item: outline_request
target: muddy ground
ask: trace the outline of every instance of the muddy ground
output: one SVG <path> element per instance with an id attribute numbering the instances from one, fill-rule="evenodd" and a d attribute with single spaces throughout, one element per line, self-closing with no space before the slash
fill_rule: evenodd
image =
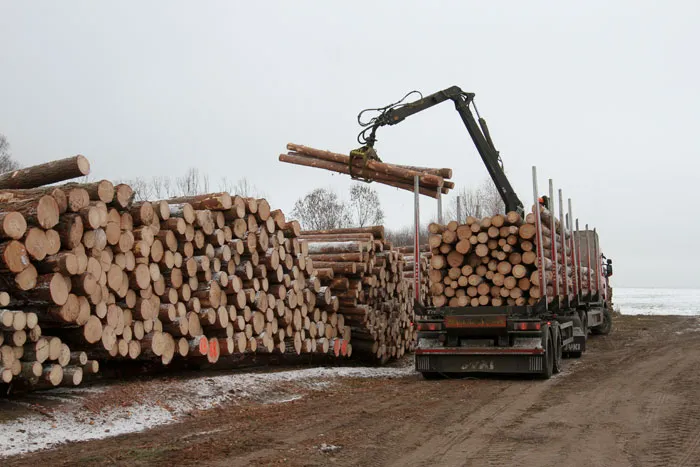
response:
<path id="1" fill-rule="evenodd" d="M 585 466 L 700 465 L 700 320 L 696 317 L 625 316 L 616 318 L 614 333 L 607 337 L 593 336 L 589 341 L 589 349 L 581 360 L 567 360 L 564 372 L 547 381 L 498 378 L 425 381 L 408 369 L 398 370 L 394 378 L 334 378 L 316 373 L 302 382 L 297 380 L 277 381 L 265 390 L 276 393 L 274 398 L 232 397 L 210 408 L 188 411 L 169 423 L 142 432 L 98 440 L 65 444 L 53 449 L 1 459 L 1 465 L 198 465 L 202 466 L 265 465 L 390 465 L 401 466 L 424 465 Z M 103 400 L 95 412 L 127 404 L 135 394 L 150 394 L 150 385 L 158 386 L 157 398 L 163 398 L 163 381 L 122 383 L 117 390 L 83 403 L 82 411 Z"/>

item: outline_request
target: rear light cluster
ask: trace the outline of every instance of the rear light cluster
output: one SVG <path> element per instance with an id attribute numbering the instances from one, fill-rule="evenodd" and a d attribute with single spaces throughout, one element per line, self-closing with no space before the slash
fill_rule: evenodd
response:
<path id="1" fill-rule="evenodd" d="M 442 322 L 419 322 L 417 325 L 417 330 L 420 331 L 438 331 L 442 330 L 443 326 L 442 327 Z"/>
<path id="2" fill-rule="evenodd" d="M 539 331 L 541 328 L 541 322 L 532 321 L 530 322 L 519 322 L 514 324 L 514 329 L 517 331 Z"/>

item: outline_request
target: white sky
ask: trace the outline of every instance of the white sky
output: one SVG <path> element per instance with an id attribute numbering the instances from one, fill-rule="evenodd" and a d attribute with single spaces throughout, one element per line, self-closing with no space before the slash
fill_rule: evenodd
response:
<path id="1" fill-rule="evenodd" d="M 699 183 L 700 69 L 698 63 L 700 4 L 692 1 L 486 2 L 395 1 L 371 2 L 283 1 L 243 2 L 127 1 L 121 2 L 0 0 L 0 130 L 9 140 L 16 158 L 26 165 L 80 153 L 91 159 L 94 178 L 122 179 L 163 174 L 178 176 L 194 165 L 211 177 L 213 188 L 223 175 L 233 180 L 245 176 L 265 192 L 272 205 L 290 212 L 295 200 L 317 186 L 331 186 L 346 198 L 350 178 L 276 161 L 288 141 L 345 153 L 356 146 L 356 115 L 362 108 L 386 105 L 414 88 L 428 94 L 455 84 L 475 94 L 479 110 L 486 119 L 514 187 L 526 204 L 532 203 L 531 165 L 539 167 L 542 190 L 549 176 L 574 200 L 575 216 L 599 229 L 604 252 L 615 260 L 615 286 L 700 287 L 698 238 L 700 218 L 694 210 L 700 201 L 695 184 Z M 453 168 L 457 185 L 478 184 L 487 174 L 452 104 L 446 103 L 379 132 L 377 148 L 384 161 Z M 412 223 L 413 195 L 377 184 L 390 228 Z M 423 220 L 434 217 L 435 201 L 422 198 Z"/>

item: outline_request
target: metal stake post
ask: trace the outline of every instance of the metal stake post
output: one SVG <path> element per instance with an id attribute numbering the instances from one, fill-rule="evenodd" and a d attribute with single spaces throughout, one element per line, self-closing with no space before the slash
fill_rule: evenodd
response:
<path id="1" fill-rule="evenodd" d="M 600 258 L 598 241 L 596 229 L 595 227 L 593 230 L 594 241 L 595 269 L 595 277 L 596 291 L 597 299 L 600 300 L 600 286 L 601 266 L 601 262 Z"/>
<path id="2" fill-rule="evenodd" d="M 416 303 L 420 303 L 420 254 L 419 247 L 420 223 L 419 200 L 420 195 L 419 188 L 419 177 L 415 175 L 414 180 L 414 221 L 415 225 L 414 238 L 414 294 Z"/>
<path id="3" fill-rule="evenodd" d="M 556 232 L 555 208 L 554 201 L 554 195 L 553 180 L 549 178 L 549 195 L 551 206 L 550 213 L 550 230 L 552 239 L 551 240 L 551 254 L 553 265 L 553 286 L 554 296 L 558 298 L 562 295 L 559 286 L 559 268 L 557 251 Z"/>
<path id="4" fill-rule="evenodd" d="M 461 197 L 458 195 L 456 199 L 457 213 L 457 217 L 456 221 L 460 224 L 462 224 L 461 211 Z"/>
<path id="5" fill-rule="evenodd" d="M 581 236 L 579 228 L 579 219 L 576 219 L 576 243 L 575 245 L 577 262 L 578 278 L 580 289 L 582 296 L 584 291 L 583 288 L 583 273 L 582 271 L 583 267 L 581 257 Z M 590 291 L 590 283 L 586 290 Z"/>
<path id="6" fill-rule="evenodd" d="M 587 263 L 587 278 L 588 282 L 589 302 L 592 297 L 592 287 L 591 264 L 591 256 L 590 243 L 589 228 L 588 224 L 585 225 L 586 237 Z"/>
<path id="7" fill-rule="evenodd" d="M 535 220 L 536 226 L 537 248 L 538 273 L 539 279 L 540 296 L 544 299 L 545 310 L 548 310 L 546 280 L 546 275 L 544 269 L 544 251 L 542 247 L 542 228 L 541 221 L 538 198 L 539 198 L 538 193 L 537 172 L 535 166 L 532 167 L 533 187 L 533 195 L 535 206 Z"/>
<path id="8" fill-rule="evenodd" d="M 575 240 L 573 224 L 572 207 L 572 203 L 570 197 L 568 200 L 568 211 L 569 229 L 571 233 L 570 247 L 571 253 L 572 265 L 573 269 L 572 271 L 572 275 L 574 290 L 574 294 L 578 300 L 580 291 L 580 284 L 578 274 L 579 266 L 577 260 L 577 254 L 575 246 Z"/>
<path id="9" fill-rule="evenodd" d="M 442 199 L 441 192 L 442 186 L 438 186 L 437 191 L 437 201 L 438 219 L 438 223 L 442 225 L 444 224 L 443 217 L 442 203 Z"/>
<path id="10" fill-rule="evenodd" d="M 559 213 L 561 225 L 560 236 L 562 265 L 564 273 L 564 288 L 565 286 L 564 294 L 566 297 L 566 305 L 570 307 L 569 280 L 567 262 L 567 254 L 566 235 L 568 227 L 564 221 L 563 195 L 561 189 L 558 190 L 559 204 Z"/>

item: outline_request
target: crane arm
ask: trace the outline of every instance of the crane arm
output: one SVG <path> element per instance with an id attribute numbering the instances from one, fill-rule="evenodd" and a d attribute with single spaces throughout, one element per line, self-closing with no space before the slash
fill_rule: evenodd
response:
<path id="1" fill-rule="evenodd" d="M 361 122 L 362 113 L 357 117 L 360 124 L 365 127 L 358 137 L 358 141 L 365 146 L 357 151 L 377 155 L 374 151 L 377 129 L 383 126 L 396 124 L 417 113 L 449 100 L 453 101 L 456 109 L 468 131 L 505 205 L 506 211 L 516 211 L 522 214 L 524 210 L 522 203 L 513 189 L 503 169 L 499 154 L 494 145 L 484 118 L 479 117 L 478 122 L 472 113 L 470 107 L 476 94 L 463 92 L 458 86 L 451 87 L 408 103 L 400 102 L 378 109 L 381 113 L 365 124 Z"/>

